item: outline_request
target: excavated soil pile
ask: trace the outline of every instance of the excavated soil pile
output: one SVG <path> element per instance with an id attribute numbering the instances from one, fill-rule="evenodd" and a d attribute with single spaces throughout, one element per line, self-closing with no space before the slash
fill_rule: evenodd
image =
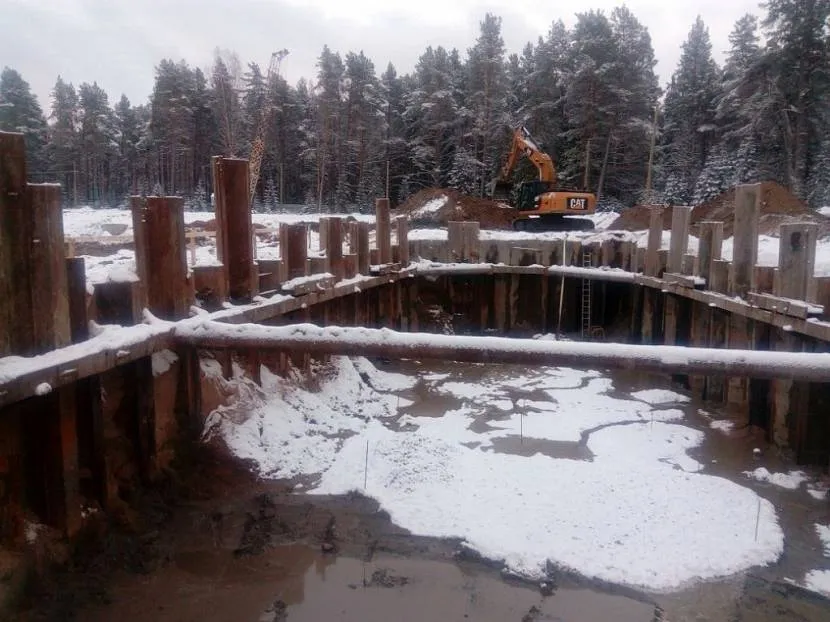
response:
<path id="1" fill-rule="evenodd" d="M 804 203 L 785 188 L 774 182 L 763 182 L 762 187 L 762 196 L 761 215 L 759 223 L 759 234 L 776 236 L 780 225 L 787 222 L 804 221 L 817 222 L 820 226 L 819 236 L 830 235 L 830 219 L 813 211 Z M 732 189 L 705 203 L 694 207 L 691 216 L 691 225 L 707 220 L 724 222 L 724 237 L 733 236 L 735 190 Z M 627 210 L 608 227 L 609 230 L 643 230 L 649 228 L 649 206 L 636 206 Z M 663 214 L 663 230 L 671 230 L 672 210 L 670 206 Z"/>
<path id="2" fill-rule="evenodd" d="M 449 221 L 478 221 L 482 229 L 511 229 L 514 211 L 506 204 L 488 199 L 466 195 L 453 189 L 426 188 L 411 196 L 397 208 L 397 213 L 408 216 L 414 226 L 446 226 Z"/>

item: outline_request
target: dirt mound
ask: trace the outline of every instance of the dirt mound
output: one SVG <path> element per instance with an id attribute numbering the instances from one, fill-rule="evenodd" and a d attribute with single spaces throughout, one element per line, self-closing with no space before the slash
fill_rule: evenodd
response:
<path id="1" fill-rule="evenodd" d="M 650 225 L 650 205 L 637 205 L 623 211 L 617 219 L 611 222 L 607 228 L 609 230 L 619 230 L 638 231 L 648 229 Z M 671 225 L 671 206 L 663 212 L 663 229 L 670 229 Z"/>
<path id="2" fill-rule="evenodd" d="M 414 194 L 398 207 L 397 213 L 408 216 L 414 226 L 445 226 L 450 221 L 478 221 L 482 229 L 511 229 L 514 211 L 506 204 L 484 198 L 469 196 L 452 189 L 436 188 L 426 188 Z"/>
<path id="3" fill-rule="evenodd" d="M 813 211 L 803 202 L 785 188 L 775 182 L 762 182 L 761 187 L 762 193 L 761 214 L 759 222 L 759 233 L 767 235 L 777 235 L 779 226 L 785 222 L 804 221 L 817 222 L 820 226 L 820 236 L 830 234 L 830 218 Z M 693 208 L 691 216 L 691 225 L 697 224 L 702 221 L 724 221 L 724 237 L 733 236 L 734 218 L 735 188 L 730 190 L 707 202 Z M 607 228 L 610 230 L 643 230 L 649 227 L 649 206 L 635 206 L 627 210 Z M 668 207 L 663 214 L 663 230 L 671 230 L 672 208 Z"/>

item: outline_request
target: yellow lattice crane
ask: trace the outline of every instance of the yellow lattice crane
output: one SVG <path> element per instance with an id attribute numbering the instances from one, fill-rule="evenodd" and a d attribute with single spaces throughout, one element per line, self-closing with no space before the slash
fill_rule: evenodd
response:
<path id="1" fill-rule="evenodd" d="M 280 66 L 283 59 L 289 53 L 287 49 L 283 49 L 277 52 L 272 53 L 266 77 L 266 92 L 260 118 L 254 138 L 249 159 L 249 202 L 252 206 L 259 178 L 261 165 L 265 148 L 265 136 L 267 132 L 268 123 L 273 109 L 273 94 L 275 90 L 275 81 L 279 74 Z"/>

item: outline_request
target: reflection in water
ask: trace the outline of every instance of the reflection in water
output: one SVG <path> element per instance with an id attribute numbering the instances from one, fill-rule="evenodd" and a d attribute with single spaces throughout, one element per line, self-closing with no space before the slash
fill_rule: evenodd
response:
<path id="1" fill-rule="evenodd" d="M 623 596 L 606 594 L 586 589 L 558 589 L 548 596 L 531 587 L 506 583 L 493 573 L 468 572 L 454 563 L 419 560 L 384 555 L 376 557 L 370 562 L 341 557 L 323 574 L 310 569 L 305 576 L 306 592 L 314 597 L 298 603 L 283 599 L 288 605 L 285 618 L 291 622 L 318 622 L 324 620 L 337 620 L 343 622 L 385 622 L 389 620 L 404 622 L 421 622 L 427 620 L 474 620 L 482 622 L 502 622 L 506 620 L 566 620 L 570 622 L 650 622 L 654 615 L 654 605 Z"/>

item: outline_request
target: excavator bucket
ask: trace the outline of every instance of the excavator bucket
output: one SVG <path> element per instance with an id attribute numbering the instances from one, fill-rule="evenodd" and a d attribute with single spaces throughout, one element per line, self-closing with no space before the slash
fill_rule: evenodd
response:
<path id="1" fill-rule="evenodd" d="M 496 201 L 507 201 L 510 199 L 513 186 L 510 182 L 505 182 L 495 179 L 490 184 L 488 187 L 488 193 L 491 198 Z"/>

